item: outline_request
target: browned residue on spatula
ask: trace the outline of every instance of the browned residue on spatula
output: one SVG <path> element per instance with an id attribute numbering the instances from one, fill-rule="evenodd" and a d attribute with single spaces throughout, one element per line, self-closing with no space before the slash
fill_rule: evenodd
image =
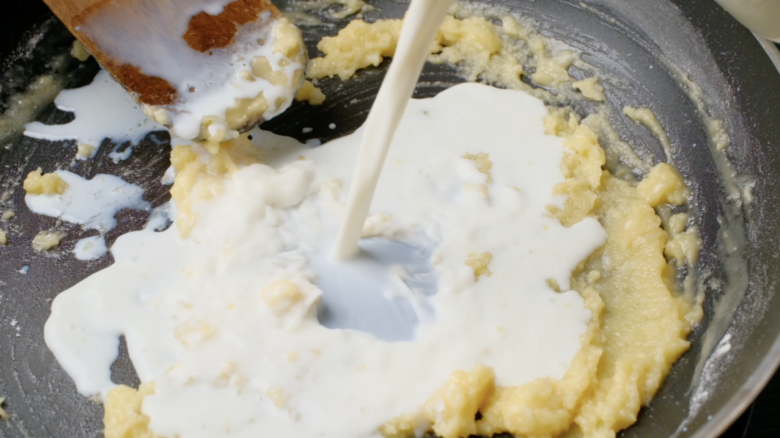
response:
<path id="1" fill-rule="evenodd" d="M 122 84 L 131 92 L 136 94 L 139 102 L 150 105 L 166 105 L 174 103 L 177 99 L 177 90 L 168 82 L 160 77 L 144 75 L 139 68 L 133 65 L 126 64 L 121 66 L 112 68 L 111 71 L 118 80 Z"/>
<path id="2" fill-rule="evenodd" d="M 225 6 L 222 12 L 216 16 L 201 12 L 191 18 L 186 32 L 183 37 L 190 47 L 200 52 L 206 52 L 212 49 L 226 47 L 231 44 L 240 26 L 257 20 L 262 12 L 267 11 L 274 15 L 278 15 L 278 10 L 265 0 L 237 0 Z"/>
<path id="3" fill-rule="evenodd" d="M 168 105 L 182 101 L 185 97 L 177 94 L 177 90 L 163 78 L 145 74 L 142 66 L 132 65 L 114 57 L 110 50 L 106 48 L 99 37 L 103 33 L 112 31 L 111 25 L 122 27 L 130 33 L 146 31 L 146 18 L 150 14 L 168 14 L 172 21 L 189 18 L 180 14 L 184 11 L 177 10 L 174 3 L 161 0 L 44 0 L 103 66 L 129 91 L 142 103 L 155 106 Z M 201 12 L 193 16 L 189 19 L 188 28 L 183 38 L 190 47 L 200 52 L 230 46 L 240 26 L 257 21 L 264 12 L 268 12 L 273 19 L 281 14 L 268 0 L 235 0 L 225 6 L 222 12 L 216 16 Z M 97 35 L 93 41 L 85 30 L 92 26 L 92 32 Z M 92 24 L 101 24 L 96 28 Z"/>
<path id="4" fill-rule="evenodd" d="M 145 75 L 138 66 L 130 64 L 123 64 L 113 57 L 111 52 L 104 49 L 101 45 L 101 40 L 94 41 L 84 33 L 82 27 L 89 26 L 91 20 L 104 19 L 110 21 L 123 14 L 126 9 L 134 7 L 136 11 L 143 11 L 144 1 L 88 0 L 70 0 L 70 2 L 55 2 L 59 5 L 64 4 L 68 7 L 62 6 L 55 9 L 61 19 L 90 52 L 126 89 L 134 95 L 139 102 L 150 105 L 167 105 L 175 103 L 178 99 L 177 90 L 168 82 L 160 77 Z M 46 0 L 51 7 L 52 0 Z"/>

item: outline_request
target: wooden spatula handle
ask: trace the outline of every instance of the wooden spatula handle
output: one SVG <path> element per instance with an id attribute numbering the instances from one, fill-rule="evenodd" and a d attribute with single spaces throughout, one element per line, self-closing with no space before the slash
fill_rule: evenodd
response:
<path id="1" fill-rule="evenodd" d="M 73 32 L 75 27 L 74 22 L 77 17 L 88 15 L 90 10 L 99 7 L 99 4 L 104 3 L 106 0 L 44 0 L 45 2 L 65 25 Z"/>

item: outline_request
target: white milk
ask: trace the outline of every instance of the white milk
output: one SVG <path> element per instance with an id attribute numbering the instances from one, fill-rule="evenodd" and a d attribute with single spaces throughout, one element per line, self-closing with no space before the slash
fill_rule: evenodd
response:
<path id="1" fill-rule="evenodd" d="M 114 228 L 117 224 L 115 216 L 118 211 L 124 209 L 146 210 L 150 208 L 150 204 L 143 200 L 143 188 L 129 183 L 114 175 L 100 174 L 89 180 L 68 171 L 59 170 L 54 172 L 69 185 L 63 194 L 40 195 L 26 194 L 25 203 L 32 212 L 61 219 L 67 222 L 81 225 L 85 229 L 94 229 L 104 234 Z"/>
<path id="2" fill-rule="evenodd" d="M 157 435 L 185 438 L 212 438 L 216 436 L 296 438 L 379 437 L 378 427 L 396 415 L 414 412 L 456 370 L 468 370 L 480 363 L 494 368 L 498 385 L 521 385 L 541 377 L 561 378 L 575 355 L 591 315 L 576 292 L 568 290 L 573 267 L 604 242 L 606 235 L 596 219 L 587 219 L 567 229 L 547 214 L 546 205 L 561 205 L 564 197 L 552 195 L 553 186 L 564 180 L 558 168 L 565 152 L 560 138 L 544 135 L 542 118 L 547 112 L 542 102 L 522 92 L 464 83 L 445 91 L 433 99 L 410 101 L 396 132 L 363 233 L 379 237 L 362 241 L 364 248 L 384 240 L 408 244 L 429 255 L 438 292 L 426 295 L 398 284 L 407 274 L 391 261 L 367 265 L 381 273 L 374 284 L 326 286 L 320 274 L 339 266 L 328 261 L 327 255 L 344 212 L 344 191 L 353 184 L 349 178 L 364 130 L 314 149 L 268 133 L 254 137 L 274 167 L 257 164 L 240 169 L 226 184 L 223 196 L 195 206 L 200 219 L 188 240 L 181 240 L 175 226 L 161 233 L 148 229 L 121 236 L 111 249 L 116 262 L 56 297 L 45 330 L 45 341 L 83 395 L 104 394 L 113 387 L 109 367 L 117 356 L 118 336 L 125 335 L 131 359 L 142 382 L 156 382 L 156 394 L 145 399 L 142 409 Z M 385 310 L 396 304 L 410 310 L 416 322 L 409 341 L 391 342 L 361 330 L 327 328 L 318 321 L 318 303 L 350 303 L 368 295 Z M 276 308 L 263 299 L 261 292 L 283 278 L 295 283 L 301 298 Z M 491 274 L 475 280 L 473 270 L 464 264 L 470 253 L 492 253 Z M 492 163 L 491 180 L 463 155 L 487 152 Z M 344 326 L 374 318 L 370 308 L 355 309 L 365 313 Z M 547 279 L 557 281 L 564 293 L 552 292 Z"/>
<path id="3" fill-rule="evenodd" d="M 54 141 L 61 140 L 75 140 L 79 143 L 85 143 L 95 147 L 91 155 L 93 156 L 104 139 L 111 138 L 117 145 L 127 141 L 136 143 L 153 131 L 166 130 L 166 128 L 145 116 L 140 107 L 116 81 L 105 70 L 101 70 L 90 84 L 81 88 L 61 91 L 54 102 L 59 109 L 74 113 L 75 119 L 68 123 L 60 125 L 48 125 L 38 122 L 33 122 L 26 125 L 24 135 L 29 137 Z M 117 156 L 115 161 L 127 158 L 127 156 Z"/>

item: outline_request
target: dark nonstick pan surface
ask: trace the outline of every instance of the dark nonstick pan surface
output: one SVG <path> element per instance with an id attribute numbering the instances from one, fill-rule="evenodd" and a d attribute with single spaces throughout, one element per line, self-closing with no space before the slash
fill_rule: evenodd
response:
<path id="1" fill-rule="evenodd" d="M 668 132 L 674 148 L 674 162 L 694 186 L 695 215 L 704 243 L 698 269 L 701 288 L 706 288 L 705 319 L 691 335 L 692 347 L 674 367 L 659 393 L 634 426 L 620 434 L 624 437 L 716 437 L 749 404 L 774 370 L 780 356 L 780 297 L 778 293 L 780 250 L 780 74 L 756 38 L 710 0 L 588 0 L 498 0 L 492 1 L 538 20 L 543 34 L 566 42 L 582 52 L 582 59 L 618 79 L 616 84 L 604 84 L 611 103 L 617 110 L 611 121 L 633 148 L 663 158 L 661 147 L 647 131 L 620 116 L 622 106 L 651 106 Z M 0 134 L 0 192 L 15 189 L 10 199 L 0 203 L 0 210 L 12 208 L 17 216 L 2 227 L 9 231 L 10 245 L 0 247 L 0 397 L 6 397 L 10 421 L 0 423 L 0 437 L 56 437 L 81 438 L 102 436 L 102 407 L 79 395 L 43 342 L 43 326 L 48 316 L 51 299 L 86 276 L 111 264 L 110 256 L 89 263 L 78 261 L 69 253 L 76 241 L 91 233 L 27 211 L 20 184 L 26 174 L 40 166 L 46 173 L 62 167 L 89 178 L 98 173 L 113 173 L 146 189 L 146 198 L 154 207 L 170 199 L 159 179 L 168 166 L 168 133 L 150 133 L 125 162 L 115 163 L 107 156 L 116 146 L 105 140 L 96 158 L 70 167 L 76 149 L 73 142 L 51 142 L 29 139 L 8 130 Z M 59 61 L 52 55 L 68 52 L 72 39 L 40 0 L 5 0 L 8 5 L 0 16 L 0 112 L 7 110 L 9 97 L 22 90 L 37 76 L 57 69 L 67 88 L 89 84 L 98 67 L 93 60 L 83 64 L 66 56 Z M 304 140 L 315 137 L 325 141 L 351 132 L 363 123 L 387 63 L 348 83 L 328 79 L 320 83 L 328 98 L 320 108 L 297 104 L 263 128 Z M 733 142 L 726 153 L 734 171 L 725 181 L 710 150 L 700 114 L 687 94 L 684 82 L 672 64 L 703 88 L 710 116 L 723 120 Z M 428 65 L 415 96 L 432 96 L 449 84 L 462 81 L 450 67 Z M 39 255 L 29 245 L 36 232 L 55 226 L 69 232 L 59 248 Z M 142 227 L 149 213 L 125 210 L 118 215 L 119 226 L 108 235 L 109 244 L 124 232 Z M 367 13 L 365 19 L 402 16 L 406 4 L 388 0 L 369 0 L 378 10 Z M 120 357 L 113 367 L 115 382 L 133 385 L 138 382 L 123 345 Z M 346 23 L 324 20 L 334 25 L 304 28 L 311 56 L 317 56 L 316 42 Z M 728 328 L 732 350 L 703 365 L 712 347 L 707 340 L 718 341 Z M 65 123 L 72 117 L 49 104 L 36 117 L 46 123 Z M 727 199 L 728 178 L 752 187 L 752 202 L 746 202 L 745 194 Z M 577 110 L 584 115 L 591 109 L 583 102 Z M 731 316 L 721 325 L 714 314 Z M 571 76 L 582 77 L 586 74 L 573 67 Z M 720 245 L 726 232 L 732 245 Z M 301 128 L 312 127 L 313 131 L 304 135 Z M 703 369 L 703 380 L 693 379 Z"/>

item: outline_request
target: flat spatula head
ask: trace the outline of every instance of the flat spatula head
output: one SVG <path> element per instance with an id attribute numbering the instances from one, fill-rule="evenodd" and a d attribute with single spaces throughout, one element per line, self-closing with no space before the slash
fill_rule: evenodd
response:
<path id="1" fill-rule="evenodd" d="M 246 129 L 281 112 L 288 105 L 301 82 L 307 58 L 300 32 L 267 0 L 46 0 L 47 4 L 99 62 L 123 85 L 154 119 L 173 128 L 174 134 L 187 139 L 211 139 L 220 133 Z"/>

